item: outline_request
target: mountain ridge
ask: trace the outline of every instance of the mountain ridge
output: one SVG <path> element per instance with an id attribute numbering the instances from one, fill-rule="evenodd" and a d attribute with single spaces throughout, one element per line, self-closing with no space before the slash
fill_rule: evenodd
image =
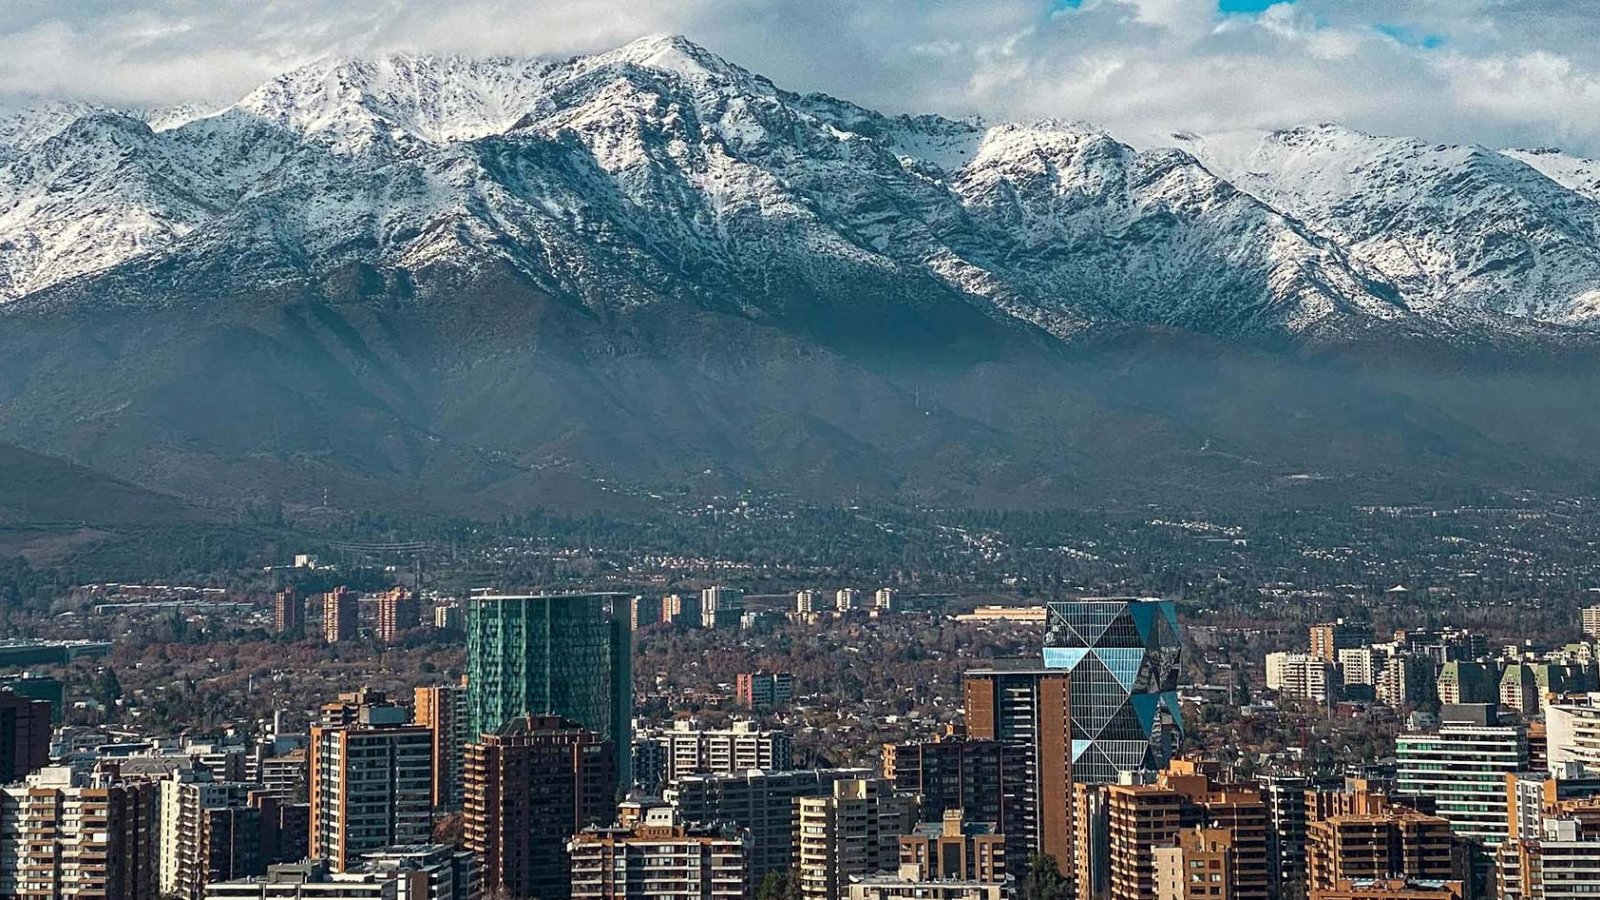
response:
<path id="1" fill-rule="evenodd" d="M 930 116 L 887 116 L 834 97 L 792 94 L 678 36 L 654 36 L 599 55 L 559 60 L 406 55 L 323 61 L 283 74 L 221 111 L 151 114 L 55 107 L 0 133 L 0 302 L 13 309 L 112 295 L 147 303 L 250 285 L 313 280 L 350 263 L 375 267 L 392 284 L 434 265 L 470 270 L 492 257 L 515 265 L 538 287 L 594 307 L 675 299 L 770 316 L 772 269 L 826 293 L 846 279 L 880 280 L 905 296 L 946 295 L 1063 337 L 1118 324 L 1172 326 L 1225 335 L 1277 333 L 1338 341 L 1386 321 L 1425 331 L 1548 329 L 1558 339 L 1600 314 L 1600 200 L 1586 193 L 1587 160 L 1544 154 L 1540 160 L 1570 188 L 1516 155 L 1452 147 L 1409 160 L 1375 151 L 1351 172 L 1337 170 L 1355 133 L 1323 125 L 1324 164 L 1268 176 L 1229 164 L 1204 143 L 1176 136 L 1173 148 L 1138 150 L 1087 124 L 1059 121 L 989 125 Z M 1369 187 L 1352 213 L 1349 192 L 1304 187 L 1360 179 L 1374 160 L 1389 167 L 1380 186 L 1417 186 L 1398 200 Z M 1421 154 L 1421 142 L 1361 136 L 1377 146 Z M 1458 215 L 1462 178 L 1473 180 L 1475 215 Z M 1414 207 L 1406 229 L 1377 226 Z M 1272 135 L 1318 134 L 1310 127 Z"/>

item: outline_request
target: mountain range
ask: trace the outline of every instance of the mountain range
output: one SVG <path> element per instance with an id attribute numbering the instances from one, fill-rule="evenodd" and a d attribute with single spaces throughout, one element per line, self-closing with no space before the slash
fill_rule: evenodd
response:
<path id="1" fill-rule="evenodd" d="M 1600 452 L 1593 349 L 1600 330 L 1600 163 L 1550 149 L 1499 150 L 1372 135 L 1328 123 L 1268 133 L 1175 134 L 1140 148 L 1079 122 L 996 123 L 880 113 L 828 96 L 790 91 L 674 35 L 570 60 L 406 56 L 324 61 L 278 76 L 229 107 L 128 110 L 61 101 L 0 113 L 0 438 L 189 498 L 225 503 L 239 498 L 496 513 L 542 503 L 585 507 L 629 486 L 669 485 L 713 492 L 754 486 L 834 497 L 869 491 L 927 504 L 1114 502 L 1223 491 L 1261 498 L 1323 486 L 1583 489 Z"/>

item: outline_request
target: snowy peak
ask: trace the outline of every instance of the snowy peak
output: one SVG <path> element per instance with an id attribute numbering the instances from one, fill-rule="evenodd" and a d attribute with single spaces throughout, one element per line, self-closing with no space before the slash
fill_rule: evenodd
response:
<path id="1" fill-rule="evenodd" d="M 1114 323 L 1156 324 L 1217 333 L 1350 334 L 1399 320 L 1411 328 L 1590 324 L 1600 317 L 1600 207 L 1595 163 L 1556 153 L 1483 149 L 1377 136 L 1329 124 L 1277 131 L 1175 136 L 1139 149 L 1081 121 L 1001 123 L 881 114 L 840 99 L 790 93 L 675 34 L 642 39 L 607 53 L 562 60 L 411 55 L 319 61 L 270 80 L 231 107 L 122 112 L 66 103 L 0 115 L 0 300 L 118 295 L 164 302 L 311 281 L 357 266 L 381 273 L 384 283 L 427 284 L 426 274 L 511 270 L 543 291 L 609 315 L 641 305 L 678 302 L 775 320 L 854 297 L 922 305 L 952 301 L 1063 336 Z"/>
<path id="2" fill-rule="evenodd" d="M 479 60 L 453 56 L 392 55 L 370 60 L 326 60 L 280 76 L 248 95 L 236 107 L 308 138 L 316 139 L 346 153 L 358 153 L 375 145 L 436 144 L 471 140 L 505 131 L 527 112 L 543 91 L 543 79 L 553 65 L 545 61 L 502 58 Z"/>
<path id="3" fill-rule="evenodd" d="M 680 35 L 664 34 L 641 38 L 613 51 L 577 60 L 576 68 L 580 70 L 598 69 L 623 65 L 630 65 L 669 75 L 691 84 L 729 86 L 746 92 L 766 94 L 775 92 L 775 88 L 767 80 L 731 63 Z"/>

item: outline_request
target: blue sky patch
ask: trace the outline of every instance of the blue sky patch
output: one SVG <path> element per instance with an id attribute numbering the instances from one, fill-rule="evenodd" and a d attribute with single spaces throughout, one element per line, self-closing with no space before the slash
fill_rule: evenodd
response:
<path id="1" fill-rule="evenodd" d="M 1218 8 L 1220 12 L 1225 14 L 1246 13 L 1259 13 L 1271 6 L 1281 2 L 1294 2 L 1294 0 L 1218 0 Z"/>
<path id="2" fill-rule="evenodd" d="M 1376 30 L 1388 37 L 1402 44 L 1422 49 L 1434 49 L 1444 44 L 1446 40 L 1443 36 L 1422 31 L 1411 26 L 1383 23 L 1374 26 Z"/>

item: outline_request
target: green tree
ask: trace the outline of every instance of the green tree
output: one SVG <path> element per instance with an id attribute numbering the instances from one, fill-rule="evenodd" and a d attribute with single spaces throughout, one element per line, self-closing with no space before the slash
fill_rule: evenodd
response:
<path id="1" fill-rule="evenodd" d="M 800 882 L 796 872 L 769 872 L 756 892 L 755 900 L 801 900 Z"/>
<path id="2" fill-rule="evenodd" d="M 1035 853 L 1029 856 L 1028 870 L 1022 885 L 1021 900 L 1064 900 L 1068 895 L 1068 885 L 1066 879 L 1060 873 L 1056 859 L 1052 855 Z"/>

